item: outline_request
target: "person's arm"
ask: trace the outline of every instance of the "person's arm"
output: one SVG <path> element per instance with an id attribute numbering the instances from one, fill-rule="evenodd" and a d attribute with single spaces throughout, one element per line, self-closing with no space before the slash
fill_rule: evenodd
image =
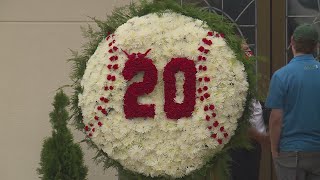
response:
<path id="1" fill-rule="evenodd" d="M 268 144 L 270 142 L 269 135 L 266 133 L 262 133 L 256 130 L 256 128 L 252 127 L 251 126 L 248 130 L 249 137 L 255 140 L 261 144 Z"/>
<path id="2" fill-rule="evenodd" d="M 272 109 L 269 121 L 269 128 L 271 144 L 271 149 L 272 157 L 278 157 L 279 151 L 279 147 L 280 137 L 282 125 L 282 110 L 280 109 Z"/>

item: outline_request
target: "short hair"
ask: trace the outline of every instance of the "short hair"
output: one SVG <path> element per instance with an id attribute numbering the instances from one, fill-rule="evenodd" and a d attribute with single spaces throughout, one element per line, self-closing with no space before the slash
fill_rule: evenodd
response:
<path id="1" fill-rule="evenodd" d="M 293 45 L 296 51 L 296 52 L 308 54 L 312 54 L 315 50 L 318 42 L 313 40 L 294 40 L 293 38 Z"/>

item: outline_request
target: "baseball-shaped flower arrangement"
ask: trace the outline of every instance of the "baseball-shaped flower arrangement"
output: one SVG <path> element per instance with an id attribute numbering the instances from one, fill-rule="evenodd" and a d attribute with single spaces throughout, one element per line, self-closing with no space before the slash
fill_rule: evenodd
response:
<path id="1" fill-rule="evenodd" d="M 233 39 L 234 35 L 213 26 L 200 18 L 191 17 L 176 10 L 184 8 L 171 9 L 162 7 L 158 10 L 130 17 L 101 39 L 93 53 L 86 62 L 85 70 L 83 76 L 79 78 L 81 90 L 76 92 L 76 101 L 81 114 L 81 123 L 88 138 L 105 156 L 117 162 L 123 169 L 151 177 L 166 177 L 179 178 L 187 176 L 202 168 L 215 157 L 216 153 L 221 153 L 232 137 L 238 135 L 234 133 L 238 127 L 238 120 L 244 117 L 249 88 L 248 77 L 245 66 L 242 62 L 244 55 L 234 48 Z M 158 4 L 156 2 L 149 4 L 143 4 L 141 9 Z"/>

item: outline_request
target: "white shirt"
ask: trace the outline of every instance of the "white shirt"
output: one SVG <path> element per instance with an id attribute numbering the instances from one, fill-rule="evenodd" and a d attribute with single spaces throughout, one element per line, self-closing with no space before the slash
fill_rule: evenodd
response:
<path id="1" fill-rule="evenodd" d="M 250 119 L 249 120 L 250 123 L 252 127 L 254 127 L 258 132 L 262 133 L 266 133 L 266 127 L 264 123 L 263 114 L 262 106 L 261 106 L 260 102 L 254 99 L 252 102 L 252 114 Z"/>

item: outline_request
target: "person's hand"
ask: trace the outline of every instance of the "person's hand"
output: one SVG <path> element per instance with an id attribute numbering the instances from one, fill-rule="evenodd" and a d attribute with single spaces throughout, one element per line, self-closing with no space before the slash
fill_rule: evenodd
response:
<path id="1" fill-rule="evenodd" d="M 268 133 L 262 133 L 261 135 L 260 133 L 258 140 L 261 145 L 270 145 L 270 137 Z"/>

